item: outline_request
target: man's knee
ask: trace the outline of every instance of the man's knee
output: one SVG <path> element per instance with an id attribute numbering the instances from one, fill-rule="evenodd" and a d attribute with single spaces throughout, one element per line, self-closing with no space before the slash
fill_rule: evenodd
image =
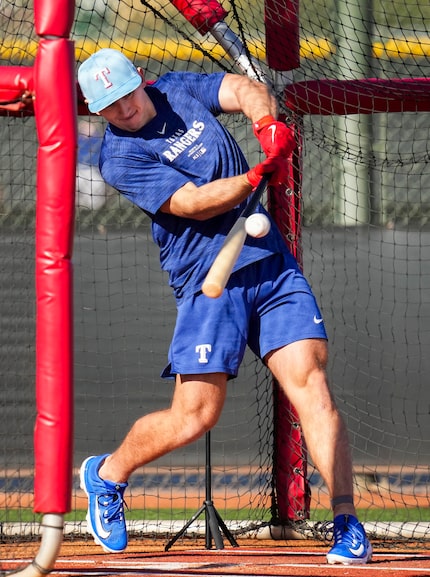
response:
<path id="1" fill-rule="evenodd" d="M 205 433 L 214 427 L 218 421 L 224 404 L 226 393 L 226 376 L 222 374 L 215 374 L 197 378 L 191 375 L 186 376 L 184 375 L 178 376 L 174 397 L 171 409 L 175 422 L 181 423 L 178 433 L 184 438 L 184 442 L 190 442 L 199 438 Z"/>
<path id="2" fill-rule="evenodd" d="M 295 342 L 269 354 L 266 359 L 267 365 L 281 385 L 287 388 L 294 386 L 301 388 L 314 383 L 320 385 L 326 381 L 326 369 L 328 358 L 328 348 L 325 339 L 307 339 Z"/>
<path id="3" fill-rule="evenodd" d="M 181 424 L 179 428 L 178 434 L 181 439 L 181 444 L 187 444 L 197 440 L 214 427 L 218 420 L 218 414 L 212 411 L 206 410 L 201 410 L 190 414 L 186 413 L 181 414 L 178 420 Z"/>

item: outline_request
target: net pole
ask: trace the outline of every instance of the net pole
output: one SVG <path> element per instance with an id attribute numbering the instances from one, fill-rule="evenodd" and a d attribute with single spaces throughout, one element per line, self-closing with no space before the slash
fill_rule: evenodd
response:
<path id="1" fill-rule="evenodd" d="M 274 437 L 273 480 L 276 501 L 274 508 L 275 522 L 283 524 L 310 518 L 310 489 L 307 477 L 307 451 L 297 412 L 281 388 L 276 380 L 273 380 Z M 301 135 L 296 122 L 296 146 L 289 159 L 289 181 L 286 186 L 269 187 L 268 202 L 268 208 L 281 232 L 290 251 L 295 257 L 300 267 L 303 267 L 301 235 Z"/>
<path id="2" fill-rule="evenodd" d="M 430 112 L 430 100 L 428 96 L 430 88 L 430 78 L 420 78 L 387 79 L 373 78 L 349 80 L 323 79 L 297 82 L 286 87 L 284 91 L 285 106 L 294 113 L 301 116 L 306 115 L 339 115 L 407 112 Z"/>
<path id="3" fill-rule="evenodd" d="M 266 57 L 267 63 L 272 72 L 274 89 L 277 95 L 281 96 L 284 86 L 292 82 L 292 71 L 300 66 L 300 40 L 299 17 L 299 0 L 265 0 L 264 6 L 265 26 Z"/>
<path id="4" fill-rule="evenodd" d="M 266 58 L 268 66 L 273 70 L 278 71 L 290 71 L 300 66 L 300 44 L 299 21 L 299 0 L 265 0 L 264 8 L 265 12 L 266 44 Z"/>
<path id="5" fill-rule="evenodd" d="M 309 518 L 310 506 L 310 490 L 307 478 L 307 452 L 296 410 L 275 380 L 273 384 L 274 414 L 274 440 L 273 479 L 275 494 L 274 514 L 277 522 L 286 523 Z M 300 66 L 299 4 L 298 0 L 265 0 L 266 51 L 267 64 L 275 72 L 275 89 L 279 94 L 289 80 L 289 72 Z M 302 267 L 301 238 L 301 148 L 299 128 L 296 123 L 297 146 L 289 158 L 289 181 L 286 186 L 269 187 L 268 198 L 269 209 L 283 235 L 289 249 Z M 285 116 L 281 115 L 281 119 L 285 120 Z M 285 106 L 282 100 L 281 107 Z"/>
<path id="6" fill-rule="evenodd" d="M 356 163 L 356 157 L 366 158 L 370 156 L 372 151 L 372 116 L 360 114 L 356 116 L 335 117 L 335 136 L 338 148 L 347 152 L 338 157 L 338 164 L 335 168 L 335 180 L 334 184 L 335 194 L 334 200 L 336 208 L 335 212 L 337 224 L 348 226 L 355 226 L 370 223 L 371 217 L 372 180 L 366 163 Z M 335 12 L 339 31 L 337 35 L 337 48 L 335 57 L 337 77 L 344 79 L 352 79 L 372 76 L 371 7 L 371 0 L 349 0 L 346 8 L 344 0 L 337 0 Z"/>

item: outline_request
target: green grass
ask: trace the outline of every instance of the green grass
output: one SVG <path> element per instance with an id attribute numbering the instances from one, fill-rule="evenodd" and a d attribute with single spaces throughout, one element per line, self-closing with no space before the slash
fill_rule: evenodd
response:
<path id="1" fill-rule="evenodd" d="M 430 511 L 415 507 L 417 508 L 391 509 L 379 509 L 375 508 L 357 509 L 358 516 L 361 521 L 376 522 L 429 522 L 430 516 Z M 331 520 L 331 511 L 320 509 L 311 510 L 311 521 L 318 521 Z"/>
<path id="2" fill-rule="evenodd" d="M 397 509 L 358 509 L 358 517 L 363 521 L 396 522 L 429 522 L 430 512 L 419 508 Z M 195 514 L 196 509 L 148 509 L 144 511 L 139 509 L 126 512 L 127 520 L 140 520 L 144 519 L 148 521 L 187 520 Z M 270 521 L 270 516 L 269 512 L 262 520 L 259 510 L 239 509 L 218 510 L 224 520 Z M 40 522 L 41 515 L 33 513 L 32 509 L 25 509 L 15 510 L 11 509 L 7 511 L 0 511 L 0 523 L 11 522 Z M 311 521 L 318 521 L 331 520 L 331 512 L 323 509 L 313 509 L 311 513 Z M 64 516 L 66 521 L 77 522 L 84 521 L 86 516 L 86 510 L 76 510 Z"/>

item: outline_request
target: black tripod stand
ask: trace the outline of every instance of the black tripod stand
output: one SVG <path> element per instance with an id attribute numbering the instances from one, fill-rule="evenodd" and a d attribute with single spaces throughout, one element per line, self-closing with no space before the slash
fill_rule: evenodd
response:
<path id="1" fill-rule="evenodd" d="M 233 547 L 238 547 L 238 544 L 220 516 L 213 504 L 212 497 L 212 482 L 211 459 L 211 441 L 210 430 L 206 434 L 206 452 L 205 456 L 206 460 L 205 469 L 205 500 L 203 504 L 199 509 L 176 535 L 168 541 L 165 547 L 165 551 L 168 551 L 179 538 L 184 535 L 187 530 L 198 518 L 205 511 L 205 539 L 206 549 L 212 549 L 212 537 L 214 541 L 216 549 L 224 549 L 224 543 L 221 531 L 222 531 Z"/>

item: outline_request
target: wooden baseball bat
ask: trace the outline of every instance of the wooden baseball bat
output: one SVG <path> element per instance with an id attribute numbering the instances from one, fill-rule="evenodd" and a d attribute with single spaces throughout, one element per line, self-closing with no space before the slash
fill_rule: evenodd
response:
<path id="1" fill-rule="evenodd" d="M 206 276 L 202 286 L 202 292 L 207 296 L 211 298 L 216 298 L 220 297 L 226 285 L 244 244 L 246 239 L 247 234 L 245 230 L 245 221 L 255 210 L 261 198 L 267 187 L 271 175 L 264 175 L 254 192 L 249 203 L 242 212 L 226 237 L 222 246 L 217 255 Z"/>

